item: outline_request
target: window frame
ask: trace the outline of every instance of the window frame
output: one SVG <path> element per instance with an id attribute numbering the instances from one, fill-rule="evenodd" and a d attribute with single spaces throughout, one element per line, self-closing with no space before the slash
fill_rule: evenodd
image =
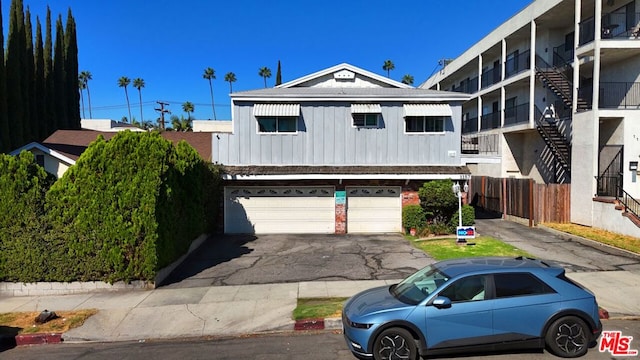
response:
<path id="1" fill-rule="evenodd" d="M 406 116 L 404 123 L 404 134 L 416 134 L 418 135 L 423 134 L 441 134 L 445 133 L 445 121 L 448 116 Z M 409 131 L 408 126 L 408 122 L 411 120 L 422 120 L 422 131 Z M 434 121 L 433 125 L 434 129 L 433 131 L 428 131 L 428 120 L 432 120 Z M 438 130 L 438 122 L 440 125 L 441 130 Z"/>
<path id="2" fill-rule="evenodd" d="M 353 128 L 378 128 L 380 123 L 380 114 L 378 113 L 351 113 L 351 117 L 352 121 L 351 124 Z M 373 125 L 367 124 L 367 117 L 369 117 L 370 116 L 375 116 L 375 124 Z M 357 125 L 356 122 L 356 116 L 362 116 L 363 118 L 363 125 Z"/>
<path id="3" fill-rule="evenodd" d="M 298 125 L 298 121 L 299 117 L 297 116 L 256 116 L 256 125 L 258 134 L 265 134 L 269 135 L 278 134 L 297 134 L 299 131 Z M 275 131 L 262 131 L 260 121 L 266 119 L 275 119 Z M 292 131 L 284 131 L 280 130 L 280 119 L 284 120 L 293 121 L 295 129 Z"/>
<path id="4" fill-rule="evenodd" d="M 494 289 L 493 294 L 495 299 L 506 299 L 518 297 L 535 296 L 553 294 L 557 293 L 557 291 L 544 281 L 542 280 L 534 274 L 529 272 L 503 272 L 492 274 L 493 279 L 493 285 Z M 505 296 L 500 296 L 498 288 L 498 277 L 501 276 L 525 276 L 535 281 L 544 290 L 541 292 L 530 293 L 522 294 L 516 294 Z M 522 281 L 517 283 L 523 283 Z"/>

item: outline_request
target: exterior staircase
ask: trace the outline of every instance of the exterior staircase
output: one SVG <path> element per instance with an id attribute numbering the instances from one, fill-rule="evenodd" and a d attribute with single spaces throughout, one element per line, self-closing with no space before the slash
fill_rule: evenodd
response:
<path id="1" fill-rule="evenodd" d="M 539 120 L 536 121 L 536 129 L 543 139 L 560 165 L 567 173 L 571 173 L 571 147 L 569 141 L 559 132 L 556 122 L 550 123 L 544 119 L 544 114 L 536 108 L 537 112 L 539 112 Z"/>
<path id="2" fill-rule="evenodd" d="M 553 67 L 551 68 L 536 68 L 536 76 L 551 90 L 560 98 L 567 107 L 572 108 L 572 83 L 558 68 Z M 579 97 L 577 105 L 577 110 L 585 110 L 589 108 L 589 104 L 587 100 L 580 98 Z"/>

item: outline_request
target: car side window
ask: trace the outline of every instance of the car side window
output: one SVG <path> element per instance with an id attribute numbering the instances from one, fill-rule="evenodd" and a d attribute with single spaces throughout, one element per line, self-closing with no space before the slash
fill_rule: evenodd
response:
<path id="1" fill-rule="evenodd" d="M 485 276 L 471 276 L 460 279 L 456 281 L 442 291 L 439 295 L 447 297 L 453 302 L 477 301 L 485 299 L 485 283 L 486 285 Z"/>
<path id="2" fill-rule="evenodd" d="M 503 273 L 501 274 L 494 274 L 495 289 L 496 293 L 496 298 L 502 298 L 520 296 L 535 295 L 552 293 L 556 292 L 551 287 L 533 275 L 528 273 Z"/>

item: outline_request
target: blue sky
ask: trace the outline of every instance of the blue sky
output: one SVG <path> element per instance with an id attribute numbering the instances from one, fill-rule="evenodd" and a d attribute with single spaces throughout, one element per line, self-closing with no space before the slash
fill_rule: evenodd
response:
<path id="1" fill-rule="evenodd" d="M 230 1 L 202 0 L 113 0 L 107 1 L 85 0 L 24 0 L 24 5 L 30 7 L 35 30 L 35 17 L 39 15 L 43 28 L 47 3 L 54 17 L 61 13 L 66 22 L 67 8 L 71 8 L 77 24 L 80 70 L 90 70 L 94 79 L 89 83 L 93 118 L 109 118 L 118 120 L 128 115 L 124 90 L 116 85 L 119 77 L 144 78 L 146 85 L 142 92 L 144 117 L 155 121 L 159 114 L 154 111 L 156 100 L 168 101 L 173 114 L 183 115 L 181 104 L 186 101 L 195 103 L 195 119 L 213 119 L 208 82 L 201 77 L 206 66 L 215 69 L 214 89 L 217 120 L 230 119 L 229 83 L 223 81 L 226 72 L 235 72 L 237 79 L 232 90 L 240 91 L 264 88 L 264 81 L 258 74 L 259 68 L 265 66 L 271 69 L 272 77 L 266 81 L 269 87 L 274 85 L 278 59 L 282 63 L 283 83 L 344 62 L 386 76 L 381 66 L 387 58 L 396 64 L 390 78 L 400 81 L 405 73 L 414 76 L 416 86 L 427 79 L 436 68 L 439 59 L 456 57 L 495 28 L 529 4 L 531 0 L 402 0 L 392 1 L 370 0 L 279 1 L 235 0 Z M 129 86 L 132 116 L 139 120 L 140 113 L 137 89 Z M 9 0 L 2 0 L 3 30 L 8 31 Z M 85 116 L 89 117 L 87 99 L 85 94 Z"/>

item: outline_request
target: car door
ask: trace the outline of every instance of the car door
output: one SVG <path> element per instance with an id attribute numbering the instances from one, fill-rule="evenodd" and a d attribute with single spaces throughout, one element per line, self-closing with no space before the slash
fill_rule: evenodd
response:
<path id="1" fill-rule="evenodd" d="M 493 281 L 495 285 L 495 295 L 493 316 L 494 333 L 498 341 L 517 341 L 535 338 L 540 336 L 544 325 L 547 320 L 556 310 L 561 301 L 561 296 L 536 276 L 530 273 L 498 273 L 493 275 Z"/>
<path id="2" fill-rule="evenodd" d="M 483 342 L 492 335 L 493 331 L 491 302 L 485 300 L 487 278 L 483 275 L 476 275 L 457 279 L 437 294 L 438 298 L 444 296 L 451 300 L 451 307 L 434 306 L 432 301 L 426 308 L 426 314 L 425 335 L 428 349 L 437 349 L 478 344 Z"/>

